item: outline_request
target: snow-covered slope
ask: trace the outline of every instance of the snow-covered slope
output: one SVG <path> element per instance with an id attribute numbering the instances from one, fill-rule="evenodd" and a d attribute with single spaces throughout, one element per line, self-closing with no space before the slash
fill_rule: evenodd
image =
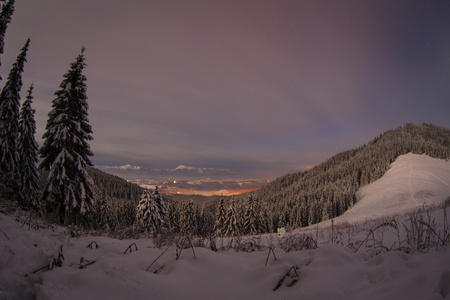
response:
<path id="1" fill-rule="evenodd" d="M 374 219 L 394 215 L 400 215 L 421 207 L 425 204 L 430 207 L 443 203 L 446 199 L 450 197 L 450 161 L 432 158 L 425 155 L 419 155 L 410 153 L 398 157 L 391 167 L 382 178 L 360 189 L 357 193 L 358 201 L 356 205 L 341 216 L 335 221 L 346 221 L 350 222 L 361 221 L 368 219 Z"/>

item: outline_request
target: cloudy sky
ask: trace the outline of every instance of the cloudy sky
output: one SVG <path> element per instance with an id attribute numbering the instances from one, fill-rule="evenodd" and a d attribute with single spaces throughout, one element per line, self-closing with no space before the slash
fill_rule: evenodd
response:
<path id="1" fill-rule="evenodd" d="M 450 128 L 450 1 L 373 1 L 233 0 L 229 1 L 199 0 L 186 1 L 118 0 L 17 0 L 15 13 L 7 31 L 0 72 L 5 79 L 21 47 L 30 36 L 31 44 L 23 78 L 25 91 L 33 81 L 37 124 L 37 139 L 40 144 L 53 96 L 70 64 L 85 45 L 86 69 L 90 120 L 95 140 L 91 142 L 95 166 L 134 180 L 182 182 L 185 190 L 220 191 L 255 188 L 260 182 L 319 163 L 339 152 L 360 146 L 385 131 L 409 123 L 429 122 Z"/>

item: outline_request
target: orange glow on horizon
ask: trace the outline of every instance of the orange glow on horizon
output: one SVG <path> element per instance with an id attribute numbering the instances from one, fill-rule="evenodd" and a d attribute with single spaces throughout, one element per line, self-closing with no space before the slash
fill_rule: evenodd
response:
<path id="1" fill-rule="evenodd" d="M 255 190 L 254 188 L 250 189 L 246 189 L 226 190 L 228 189 L 220 190 L 208 190 L 204 191 L 192 189 L 187 189 L 172 187 L 168 187 L 162 186 L 160 191 L 164 194 L 170 194 L 191 195 L 216 196 L 229 196 L 242 194 L 248 192 Z"/>

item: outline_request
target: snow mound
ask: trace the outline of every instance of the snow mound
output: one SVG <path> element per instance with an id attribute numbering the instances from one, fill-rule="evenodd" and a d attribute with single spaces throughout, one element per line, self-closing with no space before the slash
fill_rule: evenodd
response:
<path id="1" fill-rule="evenodd" d="M 357 204 L 336 220 L 341 221 L 355 222 L 386 217 L 394 215 L 401 215 L 422 207 L 426 205 L 430 207 L 441 204 L 450 197 L 450 161 L 432 158 L 428 156 L 409 153 L 398 157 L 391 167 L 382 178 L 360 189 L 357 193 Z"/>

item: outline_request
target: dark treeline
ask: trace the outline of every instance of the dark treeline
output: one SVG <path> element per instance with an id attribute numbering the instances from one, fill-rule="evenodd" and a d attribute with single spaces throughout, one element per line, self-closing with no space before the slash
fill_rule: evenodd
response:
<path id="1" fill-rule="evenodd" d="M 96 194 L 101 197 L 106 198 L 113 198 L 122 199 L 125 201 L 129 201 L 138 202 L 144 190 L 144 188 L 132 183 L 128 182 L 117 176 L 106 173 L 95 168 L 90 167 L 86 169 L 93 180 Z"/>

